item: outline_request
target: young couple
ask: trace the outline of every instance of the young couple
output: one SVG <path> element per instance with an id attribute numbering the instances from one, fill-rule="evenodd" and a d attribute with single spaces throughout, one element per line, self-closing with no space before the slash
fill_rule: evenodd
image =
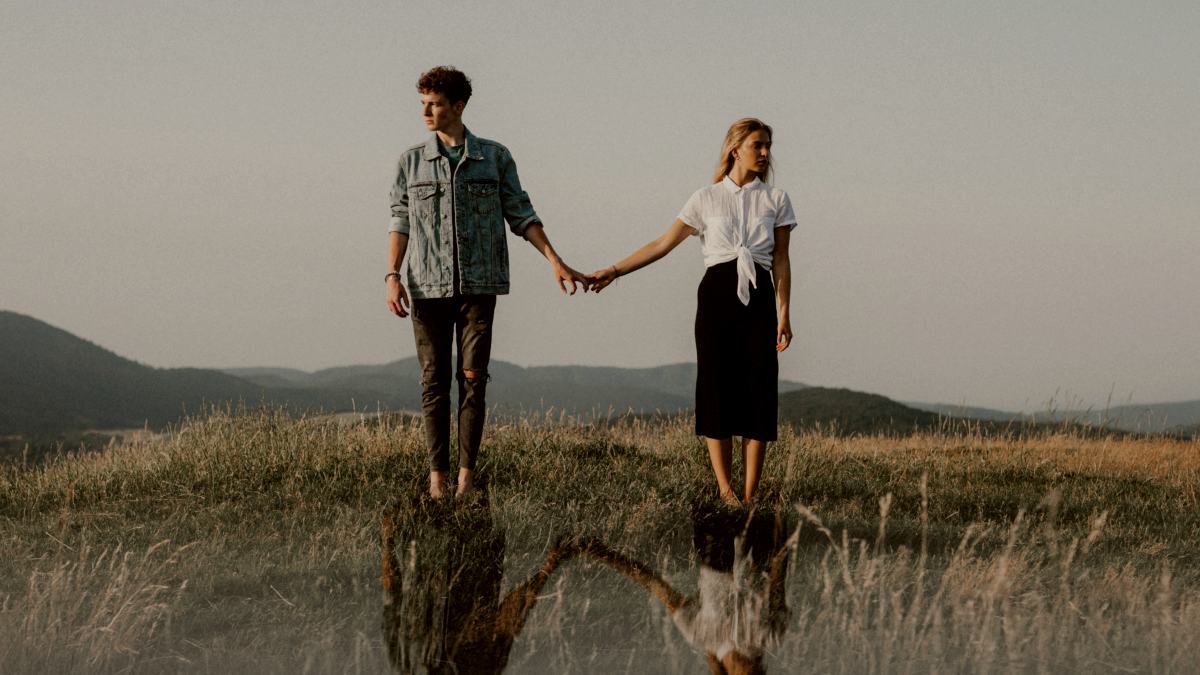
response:
<path id="1" fill-rule="evenodd" d="M 787 193 L 769 185 L 772 129 L 758 119 L 739 119 L 727 131 L 712 184 L 696 191 L 664 234 L 614 265 L 584 276 L 564 263 L 551 245 L 520 181 L 512 157 L 504 145 L 474 136 L 462 123 L 463 112 L 472 92 L 469 79 L 455 68 L 435 67 L 417 80 L 425 124 L 434 135 L 403 153 L 392 189 L 386 304 L 398 318 L 411 315 L 422 374 L 424 423 L 431 464 L 430 495 L 437 499 L 448 493 L 451 376 L 458 381 L 458 496 L 470 493 L 486 413 L 485 396 L 496 296 L 509 292 L 508 257 L 504 225 L 531 243 L 549 262 L 561 291 L 574 294 L 580 286 L 598 293 L 617 279 L 662 258 L 690 235 L 699 235 L 707 271 L 699 286 L 695 333 L 697 349 L 696 433 L 704 437 L 721 498 L 732 505 L 751 500 L 757 488 L 767 443 L 776 439 L 778 355 L 791 343 L 789 237 L 797 222 Z M 740 500 L 731 483 L 733 435 L 740 437 L 745 474 Z M 407 275 L 402 284 L 400 269 L 407 255 Z M 457 343 L 456 366 L 451 368 L 452 346 Z"/>

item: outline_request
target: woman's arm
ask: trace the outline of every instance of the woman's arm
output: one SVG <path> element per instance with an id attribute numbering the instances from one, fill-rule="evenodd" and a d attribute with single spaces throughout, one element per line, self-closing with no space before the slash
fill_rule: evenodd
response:
<path id="1" fill-rule="evenodd" d="M 790 257 L 788 249 L 790 241 L 790 228 L 786 227 L 774 229 L 773 272 L 778 311 L 777 351 L 781 352 L 788 348 L 793 337 L 790 321 L 790 302 L 791 280 Z"/>
<path id="2" fill-rule="evenodd" d="M 689 602 L 688 598 L 677 591 L 663 578 L 644 565 L 610 548 L 598 540 L 590 539 L 579 544 L 579 553 L 609 566 L 640 586 L 663 604 L 672 613 Z"/>
<path id="3" fill-rule="evenodd" d="M 687 237 L 695 234 L 696 230 L 681 220 L 676 220 L 661 236 L 650 242 L 616 264 L 588 275 L 591 285 L 590 290 L 598 292 L 618 278 L 650 264 L 665 256 Z"/>

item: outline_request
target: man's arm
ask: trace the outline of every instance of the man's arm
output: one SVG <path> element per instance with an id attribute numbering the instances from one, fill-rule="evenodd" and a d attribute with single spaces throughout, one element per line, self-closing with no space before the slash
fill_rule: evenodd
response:
<path id="1" fill-rule="evenodd" d="M 571 284 L 571 296 L 577 291 L 577 284 L 582 284 L 586 292 L 589 283 L 586 277 L 565 264 L 555 251 L 545 235 L 544 229 L 526 193 L 521 186 L 516 165 L 507 149 L 502 149 L 498 162 L 499 186 L 503 216 L 514 233 L 521 236 L 531 243 L 550 263 L 555 273 L 556 281 L 563 292 L 567 293 L 566 282 Z"/>
<path id="2" fill-rule="evenodd" d="M 556 281 L 563 293 L 567 293 L 566 282 L 571 284 L 570 294 L 574 295 L 577 290 L 577 284 L 582 284 L 585 291 L 588 289 L 589 283 L 586 277 L 565 264 L 555 251 L 545 234 L 543 226 L 540 222 L 534 222 L 526 226 L 523 233 L 524 238 L 528 241 L 550 262 L 556 277 Z"/>
<path id="3" fill-rule="evenodd" d="M 391 220 L 389 230 L 389 250 L 386 283 L 386 298 L 389 311 L 401 318 L 408 316 L 409 310 L 409 299 L 400 277 L 400 271 L 409 241 L 409 229 L 407 180 L 404 163 L 402 159 L 397 169 L 397 174 L 391 190 Z"/>
<path id="4" fill-rule="evenodd" d="M 408 316 L 410 303 L 407 293 L 401 281 L 399 272 L 405 255 L 409 239 L 409 235 L 394 231 L 389 233 L 388 275 L 386 279 L 388 309 L 397 316 L 403 318 Z"/>

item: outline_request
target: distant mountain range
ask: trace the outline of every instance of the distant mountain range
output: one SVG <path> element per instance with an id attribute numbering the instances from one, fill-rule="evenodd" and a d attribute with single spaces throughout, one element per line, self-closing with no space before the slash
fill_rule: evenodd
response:
<path id="1" fill-rule="evenodd" d="M 76 430 L 163 426 L 187 413 L 198 413 L 207 405 L 231 401 L 286 403 L 306 407 L 317 407 L 333 403 L 350 392 L 287 390 L 275 390 L 219 371 L 190 368 L 158 369 L 139 364 L 31 317 L 0 310 L 0 435 L 41 436 Z"/>
<path id="2" fill-rule="evenodd" d="M 35 318 L 0 310 L 0 436 L 36 437 L 90 429 L 157 428 L 213 405 L 237 403 L 285 406 L 299 411 L 420 410 L 420 367 L 414 356 L 382 365 L 359 365 L 308 372 L 286 368 L 193 369 L 159 369 L 139 364 Z M 692 407 L 695 365 L 686 363 L 650 368 L 624 368 L 569 366 L 521 367 L 498 360 L 490 365 L 489 404 L 502 413 L 526 412 L 602 416 L 627 412 L 674 412 Z M 800 390 L 805 384 L 781 380 L 780 391 Z"/>
<path id="3" fill-rule="evenodd" d="M 606 416 L 613 413 L 636 412 L 673 412 L 691 408 L 694 398 L 695 364 L 685 363 L 648 368 L 565 366 L 522 367 L 494 359 L 489 368 L 488 402 L 502 413 L 531 411 Z M 294 369 L 264 368 L 227 369 L 223 372 L 266 387 L 320 391 L 332 388 L 357 392 L 357 409 L 375 407 L 420 409 L 420 368 L 415 356 L 386 364 L 332 368 L 311 373 Z M 781 392 L 802 389 L 805 384 L 784 380 L 779 383 Z"/>
<path id="4" fill-rule="evenodd" d="M 29 316 L 0 310 L 0 444 L 11 447 L 28 440 L 62 438 L 64 433 L 99 429 L 160 428 L 188 414 L 202 413 L 207 406 L 233 404 L 285 406 L 295 411 L 420 410 L 420 371 L 415 357 L 384 364 L 340 367 L 311 372 L 282 368 L 243 368 L 220 370 L 188 368 L 159 369 L 140 364 Z M 649 368 L 562 366 L 523 367 L 495 360 L 490 366 L 489 403 L 500 414 L 529 412 L 600 417 L 625 413 L 672 413 L 692 408 L 696 364 L 686 363 Z M 780 420 L 803 426 L 817 425 L 849 433 L 928 428 L 946 415 L 1002 422 L 1052 421 L 1044 417 L 1029 417 L 987 409 L 931 404 L 902 404 L 874 394 L 808 386 L 802 383 L 780 380 Z M 1200 401 L 1151 406 L 1121 406 L 1104 414 L 1077 415 L 1077 421 L 1143 431 L 1195 430 L 1200 423 Z"/>
<path id="5" fill-rule="evenodd" d="M 905 402 L 906 405 L 912 408 L 945 416 L 1002 422 L 1015 421 L 1025 421 L 1026 417 L 1021 414 L 986 408 L 961 405 L 935 404 L 916 402 Z"/>
<path id="6" fill-rule="evenodd" d="M 1056 410 L 1028 414 L 1014 413 L 984 408 L 941 404 L 906 403 L 913 408 L 952 417 L 967 417 L 975 419 L 1005 422 L 1036 423 L 1056 423 L 1069 422 L 1087 426 L 1109 428 L 1142 433 L 1167 433 L 1185 436 L 1195 435 L 1200 428 L 1200 400 L 1152 404 L 1131 404 L 1116 406 L 1101 410 Z"/>

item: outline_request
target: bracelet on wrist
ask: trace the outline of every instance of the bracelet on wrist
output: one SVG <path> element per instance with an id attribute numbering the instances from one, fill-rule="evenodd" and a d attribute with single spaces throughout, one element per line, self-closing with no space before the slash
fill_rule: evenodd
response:
<path id="1" fill-rule="evenodd" d="M 395 277 L 399 281 L 401 276 L 399 271 L 391 271 L 386 274 L 384 278 L 386 283 L 390 278 Z"/>

